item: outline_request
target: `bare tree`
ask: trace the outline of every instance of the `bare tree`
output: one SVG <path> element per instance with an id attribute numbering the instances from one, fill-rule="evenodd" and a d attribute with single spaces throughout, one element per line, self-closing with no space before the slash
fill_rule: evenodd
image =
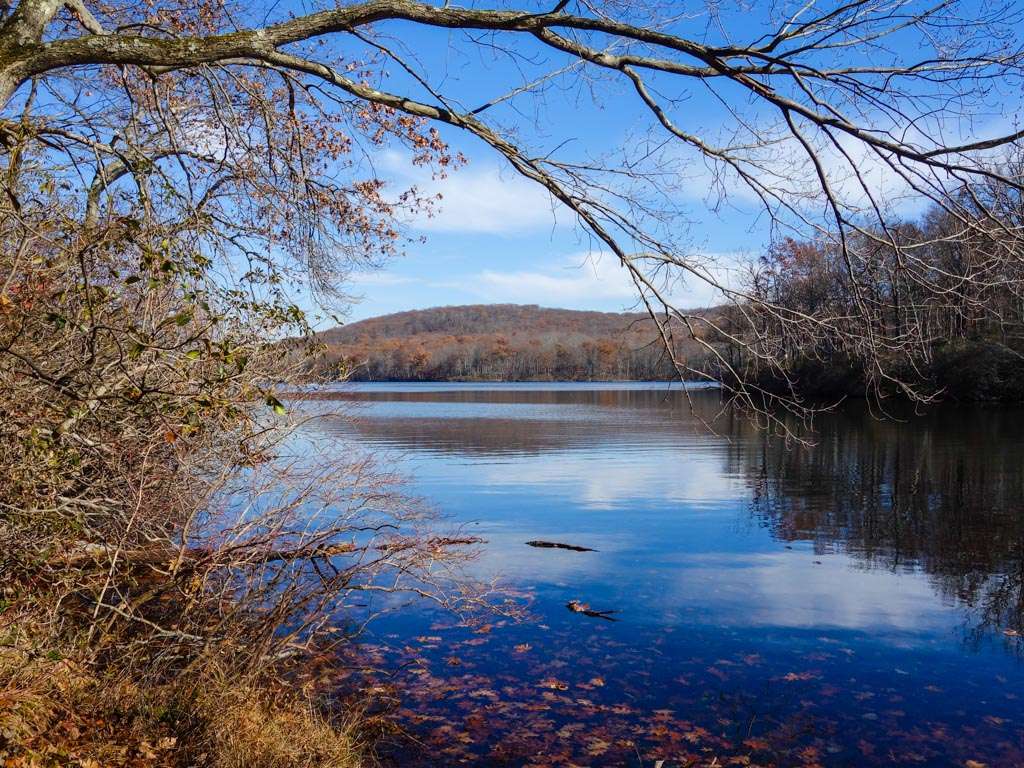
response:
<path id="1" fill-rule="evenodd" d="M 484 9 L 388 0 L 339 6 L 273 21 L 256 10 L 213 3 L 147 5 L 27 0 L 10 9 L 0 31 L 0 98 L 8 115 L 3 131 L 12 165 L 36 151 L 53 167 L 63 157 L 61 178 L 81 200 L 83 223 L 94 222 L 130 197 L 144 208 L 176 206 L 179 228 L 202 229 L 203 245 L 265 261 L 283 253 L 298 258 L 322 286 L 331 283 L 332 248 L 346 239 L 350 257 L 368 255 L 367 241 L 352 242 L 347 219 L 362 219 L 376 235 L 395 236 L 385 218 L 394 211 L 375 178 L 356 185 L 341 185 L 323 147 L 344 139 L 343 121 L 374 123 L 407 141 L 419 152 L 444 150 L 427 123 L 446 124 L 472 134 L 575 214 L 583 228 L 623 263 L 666 339 L 681 328 L 698 339 L 716 337 L 742 346 L 748 363 L 786 375 L 786 355 L 751 322 L 726 324 L 675 307 L 665 286 L 678 278 L 711 282 L 747 316 L 756 309 L 787 326 L 791 342 L 835 344 L 863 363 L 871 386 L 894 386 L 913 398 L 929 397 L 911 378 L 895 374 L 891 360 L 928 346 L 928 329 L 911 324 L 887 334 L 878 321 L 900 297 L 870 295 L 857 277 L 882 249 L 890 249 L 903 281 L 930 286 L 935 269 L 918 258 L 924 243 L 894 231 L 895 198 L 931 200 L 950 214 L 945 241 L 960 241 L 979 229 L 1001 231 L 992 260 L 1018 259 L 1017 225 L 997 221 L 983 186 L 1019 192 L 1021 176 L 1001 162 L 1001 151 L 1022 139 L 1013 103 L 994 125 L 979 125 L 1002 94 L 1019 89 L 1022 55 L 1016 33 L 1023 9 L 1015 2 L 860 0 L 844 3 L 776 3 L 755 38 L 741 41 L 717 23 L 720 8 L 558 2 L 551 7 Z M 776 230 L 834 241 L 854 287 L 853 312 L 808 314 L 766 301 L 739 283 L 725 281 L 697 254 L 687 252 L 671 234 L 680 213 L 673 199 L 673 161 L 665 160 L 669 141 L 677 155 L 706 165 L 711 195 L 753 195 Z M 585 161 L 516 142 L 513 131 L 488 118 L 501 104 L 537 99 L 553 81 L 589 83 L 594 89 L 616 77 L 628 84 L 652 125 L 644 159 L 617 157 Z M 415 51 L 387 36 L 393 22 L 455 31 L 460 45 L 523 57 L 543 51 L 553 63 L 539 78 L 496 84 L 493 97 L 473 107 L 441 86 L 442 78 L 418 64 Z M 696 89 L 721 101 L 730 123 L 713 133 L 689 127 L 680 105 Z M 778 400 L 707 341 L 720 375 L 751 407 Z M 376 67 L 392 67 L 409 87 L 392 93 L 371 84 Z M 273 198 L 280 209 L 252 211 L 245 198 L 257 192 Z M 799 407 L 796 391 L 779 401 Z M 11 188 L 11 206 L 25 205 Z M 959 278 L 983 282 L 984 272 Z"/>

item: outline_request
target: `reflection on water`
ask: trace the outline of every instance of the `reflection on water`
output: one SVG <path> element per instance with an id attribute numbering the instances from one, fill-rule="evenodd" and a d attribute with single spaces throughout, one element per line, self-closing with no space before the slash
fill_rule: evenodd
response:
<path id="1" fill-rule="evenodd" d="M 722 408 L 717 393 L 651 387 L 366 385 L 305 404 L 317 417 L 309 428 L 337 441 L 391 453 L 419 492 L 457 520 L 473 523 L 488 542 L 477 568 L 531 594 L 535 621 L 474 633 L 427 611 L 378 623 L 372 641 L 392 664 L 407 664 L 397 680 L 407 704 L 396 714 L 426 751 L 403 744 L 392 757 L 405 764 L 467 761 L 480 765 L 615 765 L 631 763 L 773 765 L 1024 765 L 1024 702 L 1020 699 L 1024 565 L 1024 417 L 1017 411 L 976 409 L 882 422 L 855 405 L 820 420 L 813 447 L 771 440 Z M 571 599 L 619 612 L 617 624 L 595 620 L 564 608 Z M 598 549 L 585 553 L 526 547 L 531 538 L 564 541 Z"/>
<path id="2" fill-rule="evenodd" d="M 856 556 L 865 568 L 895 572 L 902 570 L 927 574 L 937 597 L 961 605 L 975 641 L 983 640 L 986 630 L 1022 631 L 1024 566 L 1024 421 L 1020 411 L 980 410 L 947 412 L 901 424 L 866 419 L 861 411 L 848 411 L 821 421 L 814 449 L 795 447 L 787 451 L 764 440 L 760 456 L 748 451 L 734 457 L 737 471 L 759 478 L 753 498 L 753 512 L 769 525 L 777 539 L 809 539 L 822 548 L 837 545 Z M 1019 642 L 1006 643 L 1012 651 L 1021 650 Z"/>

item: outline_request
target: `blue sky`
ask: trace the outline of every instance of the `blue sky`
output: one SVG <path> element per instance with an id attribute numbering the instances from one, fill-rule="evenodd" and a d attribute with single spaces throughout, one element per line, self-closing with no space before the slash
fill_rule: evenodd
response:
<path id="1" fill-rule="evenodd" d="M 441 305 L 507 302 L 610 311 L 635 308 L 636 293 L 624 270 L 607 254 L 598 249 L 564 209 L 559 210 L 544 190 L 515 173 L 493 150 L 459 130 L 441 127 L 444 138 L 469 161 L 445 179 L 434 179 L 428 169 L 413 168 L 399 146 L 373 157 L 374 168 L 399 189 L 410 185 L 443 195 L 436 216 L 406 221 L 406 233 L 416 240 L 381 270 L 354 275 L 348 291 L 361 297 L 348 312 L 351 320 L 397 311 Z M 633 142 L 645 139 L 653 121 L 623 78 L 608 78 L 584 89 L 574 77 L 557 80 L 539 97 L 524 95 L 487 112 L 489 123 L 514 130 L 520 141 L 538 154 L 557 148 L 559 155 L 576 159 L 620 153 Z M 512 57 L 469 43 L 463 33 L 418 28 L 407 23 L 377 27 L 379 41 L 416 63 L 436 88 L 472 108 L 565 64 L 569 60 L 516 37 Z M 716 213 L 705 203 L 709 192 L 704 169 L 696 168 L 679 196 L 676 226 L 687 247 L 709 253 L 727 261 L 742 260 L 763 245 L 766 230 L 742 206 L 728 205 Z M 696 93 L 686 106 L 688 121 L 718 131 L 725 117 L 721 108 L 707 93 Z M 713 304 L 713 290 L 697 280 L 672 292 L 684 307 Z M 394 63 L 380 87 L 429 99 Z M 673 142 L 658 152 L 677 153 Z"/>
<path id="2" fill-rule="evenodd" d="M 546 192 L 482 150 L 474 150 L 470 144 L 462 150 L 471 155 L 469 164 L 442 180 L 432 180 L 429 173 L 410 173 L 398 152 L 383 163 L 399 183 L 412 181 L 443 196 L 437 215 L 408 221 L 407 233 L 425 239 L 407 246 L 404 254 L 390 261 L 384 269 L 353 275 L 351 291 L 364 297 L 352 308 L 351 319 L 397 311 L 442 305 L 486 303 L 528 303 L 569 308 L 620 311 L 635 306 L 636 291 L 614 258 L 593 244 L 563 210 L 558 210 Z M 742 250 L 752 248 L 760 239 L 735 212 L 719 216 L 709 212 L 705 220 L 688 228 L 692 239 L 701 240 L 707 249 L 728 258 L 743 258 Z M 689 304 L 702 305 L 711 302 L 712 291 L 701 283 L 676 292 Z"/>
<path id="3" fill-rule="evenodd" d="M 406 234 L 413 238 L 403 254 L 378 271 L 354 274 L 348 291 L 361 297 L 347 315 L 352 320 L 397 311 L 441 305 L 504 302 L 612 311 L 634 308 L 636 297 L 623 269 L 590 241 L 564 209 L 560 210 L 537 185 L 520 177 L 491 149 L 457 129 L 441 128 L 445 139 L 468 158 L 468 164 L 439 180 L 426 169 L 412 167 L 402 147 L 371 151 L 372 168 L 400 190 L 414 184 L 421 190 L 443 195 L 436 215 L 406 221 Z M 510 133 L 535 156 L 553 152 L 560 158 L 583 163 L 600 156 L 610 163 L 643 155 L 649 165 L 665 164 L 673 172 L 672 188 L 657 199 L 666 217 L 660 223 L 685 252 L 713 257 L 719 274 L 733 275 L 765 246 L 769 235 L 767 219 L 748 192 L 734 185 L 725 203 L 718 198 L 705 162 L 660 131 L 624 77 L 586 70 L 588 78 L 568 75 L 546 81 L 542 93 L 513 98 L 484 113 L 489 124 Z M 459 108 L 473 108 L 564 65 L 570 60 L 524 37 L 469 35 L 390 22 L 375 29 L 375 40 L 397 52 Z M 756 122 L 767 116 L 764 107 L 718 83 L 716 94 L 702 81 L 650 76 L 649 84 L 683 128 L 712 142 L 726 140 L 741 119 Z M 635 22 L 647 12 L 680 15 L 671 30 L 704 41 L 751 41 L 777 26 L 777 13 L 797 7 L 782 1 L 775 3 L 713 3 L 721 9 L 717 17 L 706 14 L 704 2 L 624 3 Z M 1011 120 L 1020 96 L 995 93 L 966 130 L 969 135 L 1003 128 Z M 699 307 L 715 302 L 714 290 L 693 279 L 671 290 L 677 307 Z M 392 63 L 378 88 L 433 101 L 413 79 Z M 895 202 L 900 195 L 882 169 L 877 171 L 877 186 Z M 779 180 L 788 183 L 809 170 L 778 164 Z M 928 51 L 873 52 L 875 64 L 891 56 L 925 57 Z M 342 55 L 367 51 L 348 38 Z M 900 202 L 909 215 L 920 211 L 912 203 Z M 314 7 L 296 2 L 293 12 Z M 510 4 L 499 0 L 487 7 Z"/>

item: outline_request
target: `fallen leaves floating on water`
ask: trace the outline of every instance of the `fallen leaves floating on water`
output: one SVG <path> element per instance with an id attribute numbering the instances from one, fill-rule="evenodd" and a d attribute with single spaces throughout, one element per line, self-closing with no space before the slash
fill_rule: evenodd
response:
<path id="1" fill-rule="evenodd" d="M 812 680 L 819 676 L 811 672 L 790 672 L 783 676 L 782 679 L 788 682 Z"/>
<path id="2" fill-rule="evenodd" d="M 710 735 L 710 732 L 703 728 L 698 726 L 682 734 L 684 739 L 694 744 L 696 744 L 702 741 Z"/>
<path id="3" fill-rule="evenodd" d="M 539 686 L 543 688 L 547 688 L 564 691 L 569 689 L 569 685 L 566 683 L 553 678 L 549 678 L 540 682 Z"/>
<path id="4" fill-rule="evenodd" d="M 834 764 L 871 766 L 940 764 L 987 768 L 985 762 L 965 761 L 964 753 L 988 758 L 1023 733 L 1012 710 L 970 714 L 971 730 L 942 716 L 922 718 L 921 706 L 941 706 L 960 691 L 955 680 L 943 692 L 914 667 L 908 678 L 896 674 L 891 657 L 879 658 L 877 669 L 892 688 L 848 678 L 846 648 L 832 637 L 782 656 L 772 648 L 753 654 L 751 645 L 713 647 L 691 642 L 686 653 L 671 644 L 671 631 L 644 644 L 598 622 L 583 632 L 578 621 L 557 611 L 545 625 L 533 624 L 527 633 L 495 620 L 491 628 L 430 626 L 437 634 L 414 637 L 388 636 L 391 648 L 370 646 L 374 672 L 405 666 L 399 680 L 375 689 L 372 700 L 391 711 L 394 724 L 423 747 L 410 756 L 409 742 L 396 735 L 394 763 L 405 768 L 425 768 L 439 763 L 483 768 L 497 764 L 554 768 L 636 765 L 687 768 L 812 768 Z M 595 612 L 588 604 L 576 599 L 566 606 L 572 613 Z M 752 725 L 749 712 L 759 712 Z"/>
<path id="5" fill-rule="evenodd" d="M 707 668 L 706 671 L 720 680 L 724 682 L 728 680 L 728 674 L 722 670 L 716 667 L 712 666 Z"/>

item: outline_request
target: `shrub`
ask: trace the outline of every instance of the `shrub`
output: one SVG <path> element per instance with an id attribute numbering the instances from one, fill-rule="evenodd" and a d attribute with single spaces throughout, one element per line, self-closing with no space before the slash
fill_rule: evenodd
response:
<path id="1" fill-rule="evenodd" d="M 959 341 L 942 346 L 936 353 L 931 370 L 934 386 L 950 398 L 959 401 L 1024 402 L 1024 356 L 999 343 L 987 341 Z"/>

